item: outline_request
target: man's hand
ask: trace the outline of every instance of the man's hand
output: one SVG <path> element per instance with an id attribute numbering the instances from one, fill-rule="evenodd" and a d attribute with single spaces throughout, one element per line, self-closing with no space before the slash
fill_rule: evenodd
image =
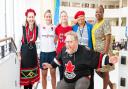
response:
<path id="1" fill-rule="evenodd" d="M 110 56 L 109 59 L 109 63 L 110 63 L 114 64 L 118 62 L 118 58 L 120 57 L 117 56 Z"/>
<path id="2" fill-rule="evenodd" d="M 43 63 L 43 65 L 42 63 L 43 69 L 52 68 L 51 64 L 47 63 Z"/>
<path id="3" fill-rule="evenodd" d="M 95 69 L 97 70 L 95 71 L 102 72 L 107 72 L 111 71 L 115 69 L 115 66 L 113 65 L 108 64 L 103 66 L 102 67 L 102 68 Z M 109 54 L 109 63 L 114 64 L 118 62 L 118 56 L 110 56 Z"/>

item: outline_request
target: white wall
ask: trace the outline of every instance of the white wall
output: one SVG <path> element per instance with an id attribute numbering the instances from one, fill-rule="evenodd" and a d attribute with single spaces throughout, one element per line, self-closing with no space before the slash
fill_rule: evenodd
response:
<path id="1" fill-rule="evenodd" d="M 74 17 L 75 13 L 79 10 L 84 10 L 85 12 L 85 16 L 88 17 L 95 17 L 95 10 L 97 9 L 91 8 L 84 8 L 70 7 L 71 8 L 67 7 L 61 6 L 61 8 L 59 9 L 67 11 L 69 14 L 70 12 L 69 17 Z M 122 17 L 126 17 L 128 12 L 128 7 L 124 7 L 126 8 L 112 9 L 105 9 L 104 17 L 107 18 L 109 17 L 110 18 L 118 17 L 116 18 Z"/>
<path id="2" fill-rule="evenodd" d="M 73 19 L 74 16 L 77 11 L 81 10 L 85 11 L 85 17 L 88 18 L 93 18 L 95 21 L 95 9 L 91 8 L 81 8 L 69 7 L 71 8 L 66 7 L 62 7 L 61 6 L 60 11 L 63 10 L 67 11 L 69 18 L 69 19 Z M 105 9 L 104 17 L 107 18 L 117 18 L 121 19 L 121 17 L 126 17 L 127 19 L 126 24 L 128 27 L 128 17 L 127 12 L 128 14 L 128 8 L 121 8 L 119 9 Z M 120 42 L 120 39 L 126 39 L 125 36 L 125 27 L 117 26 L 112 26 L 112 33 L 115 37 L 117 41 L 119 40 Z M 119 23 L 121 23 L 120 21 Z"/>
<path id="3" fill-rule="evenodd" d="M 18 43 L 20 38 L 19 39 L 19 35 L 23 34 L 22 33 L 22 25 L 26 24 L 25 23 L 26 17 L 25 19 L 25 14 L 26 10 L 30 8 L 34 9 L 37 15 L 36 14 L 35 20 L 36 18 L 36 23 L 39 24 L 40 22 L 40 0 L 15 0 L 14 5 L 14 18 L 15 16 L 14 20 L 14 24 L 15 28 L 14 26 L 15 34 L 15 39 L 16 45 Z"/>
<path id="4" fill-rule="evenodd" d="M 1 26 L 0 33 L 0 39 L 4 38 L 2 37 L 5 36 L 5 19 L 4 21 L 5 15 L 5 0 L 0 0 L 0 28 Z"/>
<path id="5" fill-rule="evenodd" d="M 20 76 L 20 65 L 19 61 L 16 57 L 16 54 L 14 53 L 12 53 L 2 59 L 0 61 L 0 89 L 20 89 L 20 80 L 19 82 Z"/>
<path id="6" fill-rule="evenodd" d="M 53 13 L 54 14 L 54 4 L 56 4 L 54 3 L 54 0 L 40 0 L 41 3 L 40 3 L 40 14 L 41 14 L 40 21 L 41 23 L 44 23 L 44 20 L 43 20 L 44 19 L 44 13 L 46 10 L 50 9 L 52 13 L 52 17 L 54 17 Z M 53 18 L 52 19 L 53 19 Z M 53 22 L 54 22 L 54 21 Z"/>
<path id="7" fill-rule="evenodd" d="M 13 9 L 14 11 L 13 6 L 14 6 L 13 3 L 14 0 L 0 0 L 0 27 L 1 27 L 0 31 L 1 35 L 0 33 L 0 38 L 4 38 L 6 34 L 8 38 L 9 37 L 11 36 L 12 38 L 14 34 L 13 35 L 14 29 L 14 16 Z"/>
<path id="8" fill-rule="evenodd" d="M 126 27 L 111 27 L 112 29 L 112 35 L 115 36 L 115 40 L 121 42 L 121 39 L 126 39 L 125 34 Z"/>
<path id="9" fill-rule="evenodd" d="M 5 36 L 5 10 L 6 12 L 6 19 L 7 27 L 6 25 L 7 36 L 9 36 L 17 38 L 18 34 L 19 35 L 21 28 L 22 25 L 25 21 L 25 17 L 24 12 L 25 14 L 26 9 L 31 8 L 35 9 L 35 10 L 37 14 L 36 19 L 37 23 L 39 23 L 43 21 L 43 12 L 47 10 L 45 9 L 51 9 L 53 12 L 54 7 L 54 3 L 53 0 L 49 0 L 45 1 L 46 0 L 0 0 L 0 26 L 2 29 L 0 31 L 1 35 L 0 33 L 0 38 L 4 38 L 2 37 Z M 67 11 L 69 16 L 69 20 L 73 19 L 75 13 L 79 10 L 84 10 L 85 12 L 85 16 L 88 18 L 95 18 L 95 9 L 91 8 L 81 8 L 69 7 L 71 8 L 66 7 L 62 7 L 61 6 L 60 11 L 62 10 L 66 10 Z M 128 8 L 122 8 L 120 9 L 106 9 L 105 12 L 104 17 L 106 18 L 110 17 L 108 18 L 114 18 L 114 17 L 116 18 L 127 17 L 127 23 L 126 23 L 128 27 L 128 17 L 127 12 L 128 14 Z M 6 11 L 5 8 L 5 1 L 6 1 Z"/>
<path id="10" fill-rule="evenodd" d="M 7 37 L 13 37 L 14 33 L 13 35 L 14 29 L 14 19 L 13 14 L 14 16 L 13 9 L 13 1 L 15 0 L 6 0 L 6 25 L 7 33 Z"/>

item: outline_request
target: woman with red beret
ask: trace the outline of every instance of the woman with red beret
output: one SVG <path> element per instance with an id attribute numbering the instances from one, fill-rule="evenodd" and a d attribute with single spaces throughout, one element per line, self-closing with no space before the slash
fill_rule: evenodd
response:
<path id="1" fill-rule="evenodd" d="M 83 11 L 80 11 L 76 12 L 76 13 L 74 17 L 74 19 L 75 19 L 77 23 L 72 26 L 74 32 L 76 32 L 78 36 L 80 46 L 81 45 L 83 45 L 89 47 L 91 49 L 93 49 L 92 42 L 92 38 L 91 33 L 93 25 L 91 24 L 87 21 L 86 22 L 85 16 L 85 12 Z M 92 69 L 91 72 L 91 76 L 90 81 L 91 79 L 90 83 L 91 81 L 89 88 L 87 89 L 94 89 L 94 69 Z"/>
<path id="2" fill-rule="evenodd" d="M 21 61 L 20 70 L 20 83 L 21 87 L 23 84 L 24 88 L 25 89 L 32 89 L 33 84 L 37 81 L 39 80 L 39 70 L 37 56 L 37 51 L 36 47 L 35 42 L 37 39 L 38 32 L 38 28 L 35 22 L 35 18 L 36 14 L 34 10 L 32 9 L 27 9 L 26 14 L 25 12 L 26 19 L 25 26 L 22 26 L 22 38 L 20 43 L 21 43 L 20 49 L 18 53 L 18 56 Z"/>

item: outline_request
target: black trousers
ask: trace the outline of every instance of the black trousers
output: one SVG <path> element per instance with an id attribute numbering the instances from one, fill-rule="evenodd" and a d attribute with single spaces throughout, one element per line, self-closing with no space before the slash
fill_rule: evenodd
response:
<path id="1" fill-rule="evenodd" d="M 88 89 L 94 89 L 94 69 L 91 69 L 91 76 L 90 81 L 90 85 Z"/>
<path id="2" fill-rule="evenodd" d="M 59 66 L 59 68 L 60 80 L 62 80 L 64 75 L 63 72 L 64 74 L 64 70 L 63 66 Z"/>
<path id="3" fill-rule="evenodd" d="M 90 79 L 89 79 L 85 77 L 82 77 L 80 78 L 76 81 L 72 83 L 68 83 L 63 79 L 57 83 L 57 88 L 55 89 L 88 89 L 88 88 L 90 84 Z"/>
<path id="4" fill-rule="evenodd" d="M 25 86 L 24 85 L 24 89 L 32 89 L 32 84 L 29 85 Z"/>

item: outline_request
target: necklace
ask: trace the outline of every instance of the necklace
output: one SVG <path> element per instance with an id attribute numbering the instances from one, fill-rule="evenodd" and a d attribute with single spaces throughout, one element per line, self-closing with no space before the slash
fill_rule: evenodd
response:
<path id="1" fill-rule="evenodd" d="M 30 31 L 30 29 L 28 29 L 28 31 L 27 42 L 30 50 L 31 49 L 33 48 L 32 42 L 34 39 L 34 30 Z M 30 32 L 32 32 L 32 36 L 31 36 Z"/>
<path id="2" fill-rule="evenodd" d="M 27 40 L 29 44 L 34 38 L 34 31 L 32 31 L 34 30 L 30 31 L 30 29 L 28 29 L 28 40 Z M 30 33 L 31 31 L 32 33 L 32 37 Z"/>

